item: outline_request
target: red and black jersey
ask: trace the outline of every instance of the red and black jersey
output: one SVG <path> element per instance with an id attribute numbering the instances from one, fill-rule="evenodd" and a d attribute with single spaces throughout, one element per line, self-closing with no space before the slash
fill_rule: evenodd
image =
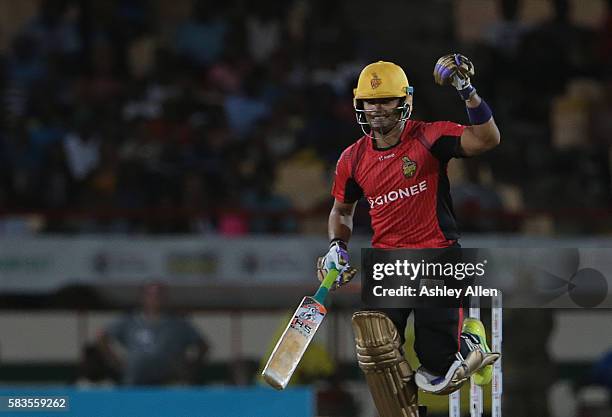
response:
<path id="1" fill-rule="evenodd" d="M 447 167 L 448 161 L 454 157 L 461 157 L 460 137 L 466 126 L 450 122 L 427 122 L 408 120 L 398 143 L 392 147 L 378 150 L 372 138 L 364 136 L 345 150 L 337 162 L 332 194 L 340 202 L 353 203 L 363 196 L 368 200 L 373 231 L 372 246 L 376 248 L 437 248 L 452 246 L 460 238 L 451 201 Z"/>

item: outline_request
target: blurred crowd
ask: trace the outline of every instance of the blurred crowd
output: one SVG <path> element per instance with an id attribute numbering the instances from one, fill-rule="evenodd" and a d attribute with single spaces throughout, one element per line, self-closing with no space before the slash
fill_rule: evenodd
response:
<path id="1" fill-rule="evenodd" d="M 487 27 L 478 41 L 463 41 L 455 32 L 455 2 L 410 3 L 411 26 L 402 13 L 389 13 L 398 32 L 389 36 L 389 29 L 370 30 L 351 14 L 367 3 L 294 0 L 285 2 L 231 0 L 227 2 L 118 0 L 40 0 L 22 26 L 11 32 L 1 61 L 0 92 L 4 109 L 0 127 L 0 232 L 220 233 L 229 234 L 321 231 L 330 205 L 330 179 L 338 154 L 361 135 L 352 109 L 352 89 L 362 66 L 377 59 L 394 60 L 404 67 L 415 89 L 415 119 L 448 119 L 467 122 L 461 102 L 452 93 L 433 86 L 431 71 L 436 58 L 452 49 L 464 52 L 476 63 L 475 85 L 492 106 L 502 134 L 503 145 L 486 157 L 456 162 L 451 168 L 457 214 L 465 231 L 563 232 L 586 233 L 609 231 L 610 163 L 612 132 L 612 6 L 599 31 L 580 27 L 571 21 L 571 10 L 566 0 L 551 0 L 552 18 L 529 27 L 519 17 L 521 1 L 499 0 L 499 19 Z M 358 230 L 367 232 L 367 216 L 357 216 Z M 380 42 L 382 32 L 395 42 Z"/>

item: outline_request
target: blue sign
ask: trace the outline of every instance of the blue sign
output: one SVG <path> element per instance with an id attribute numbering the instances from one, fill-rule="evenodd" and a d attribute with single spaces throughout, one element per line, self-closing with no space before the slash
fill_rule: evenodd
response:
<path id="1" fill-rule="evenodd" d="M 314 407 L 315 403 L 313 392 L 310 388 L 293 388 L 280 392 L 264 387 L 237 388 L 233 387 L 187 388 L 91 389 L 72 389 L 54 388 L 42 389 L 10 388 L 2 387 L 0 391 L 0 417 L 26 417 L 115 417 L 119 416 L 144 417 L 313 417 L 315 413 Z"/>

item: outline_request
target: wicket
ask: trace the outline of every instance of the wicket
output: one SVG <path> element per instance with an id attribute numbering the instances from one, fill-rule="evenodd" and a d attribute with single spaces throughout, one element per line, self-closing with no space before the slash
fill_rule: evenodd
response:
<path id="1" fill-rule="evenodd" d="M 492 343 L 491 347 L 492 351 L 502 353 L 502 343 L 503 317 L 502 296 L 501 294 L 492 298 L 491 318 L 492 330 Z M 502 382 L 502 357 L 493 364 L 493 375 L 491 392 L 492 396 L 491 406 L 492 412 L 491 417 L 502 417 L 502 405 L 501 407 L 503 389 Z M 482 387 L 475 384 L 473 378 L 470 382 L 470 417 L 482 417 L 484 408 L 483 392 Z M 461 417 L 460 391 L 456 391 L 449 396 L 449 417 Z M 472 297 L 469 313 L 470 317 L 480 319 L 480 312 L 479 301 L 477 297 Z"/>

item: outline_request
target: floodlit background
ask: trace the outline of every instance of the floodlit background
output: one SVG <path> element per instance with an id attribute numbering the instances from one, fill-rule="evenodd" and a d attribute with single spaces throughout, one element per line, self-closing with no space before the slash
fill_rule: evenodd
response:
<path id="1" fill-rule="evenodd" d="M 361 136 L 352 107 L 352 90 L 362 66 L 382 58 L 402 65 L 415 89 L 413 119 L 467 121 L 464 107 L 453 89 L 435 86 L 431 72 L 439 55 L 461 51 L 475 63 L 474 85 L 491 106 L 502 134 L 501 146 L 482 156 L 449 164 L 452 193 L 465 247 L 611 247 L 612 69 L 612 2 L 601 0 L 517 0 L 345 1 L 39 0 L 0 0 L 0 373 L 0 387 L 123 386 L 126 368 L 114 362 L 109 350 L 123 357 L 116 341 L 157 344 L 147 333 L 131 338 L 125 314 L 141 312 L 145 283 L 163 283 L 159 298 L 174 318 L 164 337 L 189 345 L 186 357 L 167 348 L 153 362 L 179 356 L 171 377 L 155 384 L 194 385 L 204 392 L 212 386 L 257 387 L 259 368 L 277 332 L 302 296 L 315 290 L 314 262 L 327 249 L 326 226 L 334 164 L 343 149 Z M 612 411 L 612 316 L 605 310 L 507 310 L 504 314 L 504 407 L 506 416 L 608 417 Z M 317 400 L 313 415 L 371 417 L 376 414 L 354 356 L 350 316 L 360 303 L 358 282 L 332 295 L 331 313 L 294 382 L 311 388 Z M 360 247 L 367 246 L 370 232 L 366 203 L 357 206 L 352 261 L 358 265 Z M 424 398 L 434 416 L 446 414 L 446 399 Z M 245 400 L 243 416 L 259 416 Z"/>

